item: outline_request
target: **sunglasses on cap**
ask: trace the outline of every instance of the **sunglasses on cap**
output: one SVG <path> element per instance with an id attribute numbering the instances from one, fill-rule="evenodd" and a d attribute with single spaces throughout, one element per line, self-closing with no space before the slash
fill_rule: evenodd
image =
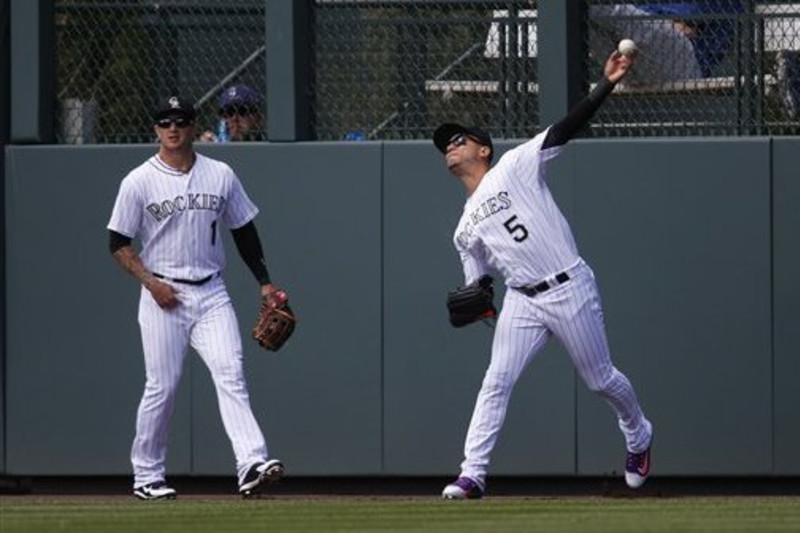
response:
<path id="1" fill-rule="evenodd" d="M 191 120 L 181 117 L 166 117 L 168 118 L 163 118 L 156 121 L 156 126 L 163 129 L 169 128 L 173 123 L 177 128 L 182 128 L 190 126 L 193 122 Z"/>
<path id="2" fill-rule="evenodd" d="M 221 116 L 226 118 L 238 115 L 239 116 L 245 116 L 253 114 L 255 112 L 255 108 L 250 106 L 244 105 L 233 105 L 222 108 L 220 111 Z"/>

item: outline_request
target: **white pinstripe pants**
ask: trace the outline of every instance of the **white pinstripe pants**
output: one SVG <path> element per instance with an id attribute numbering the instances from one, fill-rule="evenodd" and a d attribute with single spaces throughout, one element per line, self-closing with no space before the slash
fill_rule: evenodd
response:
<path id="1" fill-rule="evenodd" d="M 593 272 L 582 260 L 570 273 L 571 280 L 532 298 L 512 289 L 507 290 L 502 309 L 495 329 L 491 360 L 478 395 L 465 443 L 465 459 L 461 465 L 461 475 L 470 477 L 484 486 L 491 453 L 504 420 L 513 387 L 524 369 L 542 349 L 552 335 L 556 336 L 566 348 L 578 373 L 589 388 L 606 399 L 615 412 L 629 451 L 640 452 L 646 449 L 651 439 L 652 426 L 642 413 L 632 386 L 626 377 L 613 366 L 609 352 L 600 300 Z"/>
<path id="2" fill-rule="evenodd" d="M 131 451 L 135 487 L 164 479 L 167 442 L 170 422 L 187 348 L 192 346 L 201 357 L 211 374 L 216 389 L 221 418 L 235 455 L 237 473 L 240 483 L 250 465 L 267 460 L 268 455 L 265 440 L 252 412 L 243 370 L 241 338 L 234 310 L 222 279 L 217 278 L 202 286 L 173 284 L 179 291 L 180 305 L 170 310 L 161 309 L 146 289 L 142 289 L 139 307 L 139 320 L 143 347 L 146 377 L 145 389 L 138 410 L 136 425 L 136 434 Z"/>

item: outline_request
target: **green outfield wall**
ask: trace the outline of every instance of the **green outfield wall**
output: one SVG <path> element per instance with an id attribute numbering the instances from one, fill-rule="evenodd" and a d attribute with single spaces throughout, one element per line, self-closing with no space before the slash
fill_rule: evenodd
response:
<path id="1" fill-rule="evenodd" d="M 440 155 L 428 141 L 401 142 L 299 143 L 199 147 L 199 151 L 231 163 L 262 212 L 256 220 L 273 278 L 289 290 L 299 321 L 295 335 L 279 353 L 267 353 L 246 341 L 246 369 L 253 405 L 274 454 L 286 462 L 290 475 L 436 475 L 457 473 L 466 427 L 488 358 L 492 331 L 481 323 L 459 331 L 448 326 L 444 293 L 462 281 L 460 264 L 450 240 L 464 200 L 459 183 L 445 172 Z M 655 425 L 655 475 L 800 475 L 800 248 L 797 231 L 800 226 L 800 139 L 747 139 L 576 140 L 552 168 L 551 186 L 600 285 L 614 361 L 633 381 L 643 406 Z M 109 256 L 106 226 L 121 177 L 155 151 L 153 146 L 10 146 L 5 146 L 5 301 L 6 321 L 1 475 L 66 475 L 127 474 L 136 408 L 144 383 L 136 310 L 140 288 Z M 492 474 L 593 476 L 620 473 L 625 449 L 610 409 L 577 380 L 565 351 L 554 340 L 526 371 L 516 389 L 492 464 Z M 193 352 L 188 358 L 170 437 L 169 469 L 172 474 L 233 475 L 233 457 L 221 425 L 210 376 Z M 226 235 L 229 261 L 225 276 L 246 337 L 258 304 L 257 286 Z M 502 140 L 499 152 L 517 143 Z"/>

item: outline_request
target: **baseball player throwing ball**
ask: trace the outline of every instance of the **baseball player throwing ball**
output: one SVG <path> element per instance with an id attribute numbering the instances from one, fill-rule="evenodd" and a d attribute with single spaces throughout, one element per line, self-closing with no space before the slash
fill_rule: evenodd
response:
<path id="1" fill-rule="evenodd" d="M 196 153 L 193 148 L 195 110 L 192 104 L 174 95 L 156 112 L 154 129 L 160 143 L 158 153 L 130 172 L 122 181 L 108 226 L 111 254 L 142 284 L 138 315 L 143 347 L 146 376 L 145 390 L 138 409 L 135 437 L 130 454 L 134 473 L 133 495 L 144 500 L 176 498 L 176 491 L 165 483 L 165 461 L 168 429 L 187 348 L 193 347 L 210 370 L 216 389 L 221 417 L 235 454 L 239 491 L 247 496 L 258 490 L 263 483 L 281 478 L 284 468 L 280 461 L 269 457 L 265 440 L 251 409 L 242 365 L 242 344 L 237 320 L 221 274 L 226 261 L 219 233 L 223 225 L 231 229 L 238 251 L 260 284 L 263 298 L 279 290 L 269 280 L 261 245 L 253 220 L 259 210 L 246 194 L 239 179 L 228 165 Z M 133 237 L 141 239 L 141 255 L 132 246 Z"/>
<path id="2" fill-rule="evenodd" d="M 593 272 L 579 255 L 570 229 L 547 187 L 547 162 L 559 154 L 565 144 L 584 127 L 620 79 L 626 75 L 635 59 L 615 51 L 605 62 L 604 77 L 592 92 L 572 109 L 567 116 L 525 143 L 508 152 L 490 169 L 493 148 L 490 136 L 482 129 L 446 123 L 434 131 L 434 145 L 444 154 L 447 167 L 462 182 L 467 194 L 464 212 L 455 232 L 454 243 L 462 262 L 467 285 L 475 286 L 491 269 L 503 275 L 508 289 L 496 324 L 490 362 L 477 398 L 467 435 L 460 477 L 442 490 L 445 499 L 479 499 L 484 493 L 490 456 L 505 417 L 512 389 L 523 370 L 554 334 L 565 345 L 579 374 L 589 388 L 607 400 L 617 415 L 627 448 L 625 478 L 628 485 L 635 488 L 643 484 L 649 473 L 653 426 L 644 416 L 630 382 L 611 362 L 598 291 Z"/>

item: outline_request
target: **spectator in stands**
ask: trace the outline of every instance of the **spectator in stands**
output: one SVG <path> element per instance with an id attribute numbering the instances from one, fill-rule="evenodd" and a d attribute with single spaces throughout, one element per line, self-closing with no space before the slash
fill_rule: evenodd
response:
<path id="1" fill-rule="evenodd" d="M 201 141 L 219 142 L 265 141 L 261 127 L 262 121 L 261 108 L 258 93 L 247 85 L 235 85 L 227 88 L 222 94 L 219 101 L 219 127 L 217 132 L 206 131 L 200 136 Z"/>
<path id="2" fill-rule="evenodd" d="M 621 38 L 631 38 L 636 42 L 641 52 L 636 70 L 632 71 L 627 81 L 628 85 L 658 84 L 712 76 L 715 69 L 724 58 L 735 39 L 735 14 L 744 12 L 743 2 L 739 0 L 698 0 L 676 3 L 634 5 L 630 4 L 596 5 L 590 8 L 590 52 L 599 57 L 594 51 L 608 49 L 610 44 L 618 42 Z"/>

